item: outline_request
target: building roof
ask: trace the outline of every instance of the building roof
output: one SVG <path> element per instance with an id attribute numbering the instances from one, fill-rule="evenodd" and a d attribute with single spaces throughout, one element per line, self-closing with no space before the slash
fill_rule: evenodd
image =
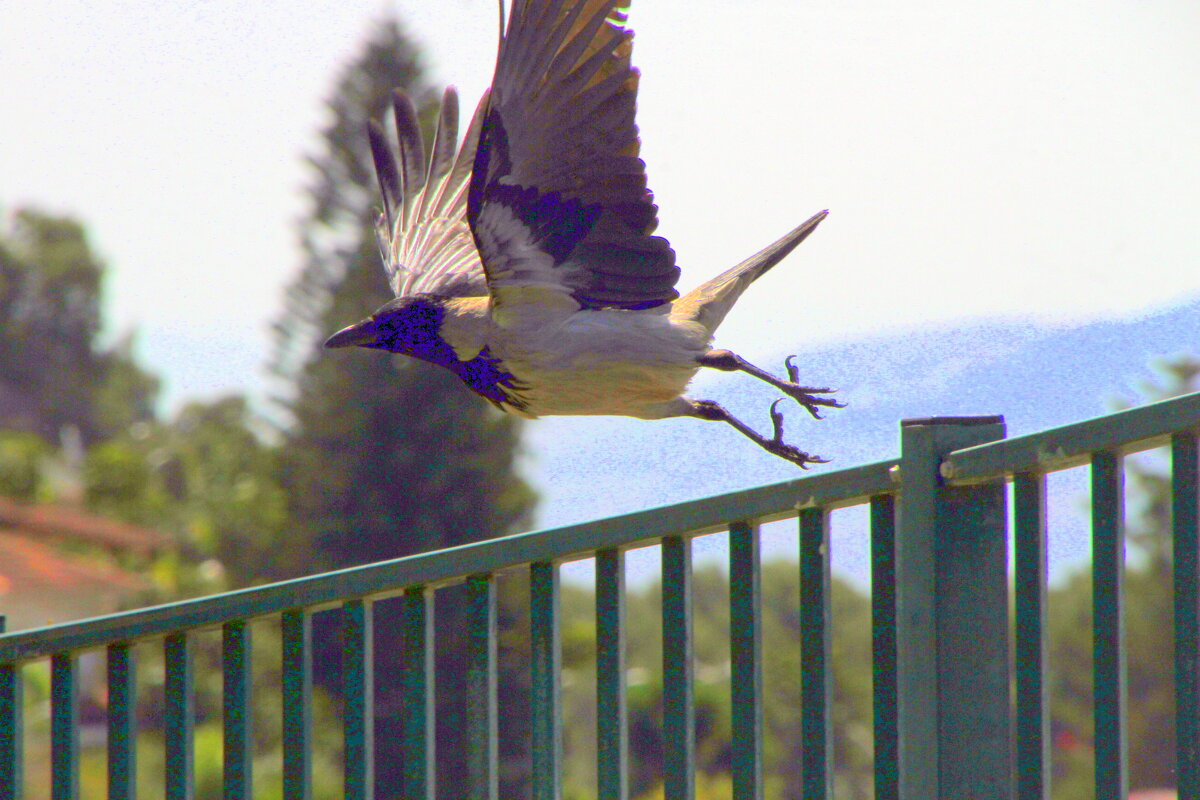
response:
<path id="1" fill-rule="evenodd" d="M 74 508 L 58 506 L 26 504 L 0 496 L 0 614 L 5 615 L 8 631 L 111 613 L 121 609 L 152 585 L 147 575 L 117 565 L 113 556 L 132 555 L 142 561 L 169 543 L 169 537 L 160 532 L 131 525 Z M 77 551 L 82 543 L 90 553 Z"/>
<path id="2" fill-rule="evenodd" d="M 26 504 L 0 495 L 0 529 L 19 529 L 27 535 L 89 543 L 111 550 L 147 554 L 167 545 L 170 538 L 158 531 L 137 526 L 72 507 L 47 504 Z"/>

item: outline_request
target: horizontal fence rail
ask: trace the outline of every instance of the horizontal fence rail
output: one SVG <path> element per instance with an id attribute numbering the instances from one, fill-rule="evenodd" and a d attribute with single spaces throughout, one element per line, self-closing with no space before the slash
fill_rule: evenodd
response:
<path id="1" fill-rule="evenodd" d="M 1008 439 L 1000 417 L 939 417 L 904 421 L 899 458 L 567 527 L 517 535 L 295 580 L 0 636 L 0 800 L 21 798 L 25 781 L 22 665 L 50 664 L 49 741 L 53 798 L 80 797 L 79 656 L 92 649 L 106 653 L 108 797 L 134 797 L 138 774 L 136 645 L 157 641 L 163 661 L 164 797 L 191 798 L 195 791 L 197 636 L 219 629 L 224 798 L 253 797 L 252 621 L 269 618 L 278 624 L 283 797 L 311 798 L 314 787 L 314 612 L 340 609 L 342 797 L 372 798 L 375 775 L 375 605 L 395 597 L 403 648 L 400 670 L 387 676 L 403 704 L 401 797 L 498 798 L 498 577 L 514 569 L 528 569 L 531 789 L 535 800 L 562 798 L 564 753 L 560 564 L 595 558 L 595 789 L 602 800 L 628 799 L 631 764 L 626 651 L 625 552 L 632 547 L 662 546 L 662 792 L 667 800 L 693 800 L 697 794 L 692 538 L 728 531 L 729 618 L 730 778 L 734 800 L 764 798 L 763 608 L 759 530 L 764 523 L 793 519 L 798 533 L 800 670 L 801 790 L 805 799 L 831 798 L 837 785 L 829 512 L 858 504 L 870 509 L 874 797 L 906 799 L 1049 797 L 1049 726 L 1046 671 L 1046 473 L 1083 465 L 1091 468 L 1095 796 L 1125 800 L 1129 783 L 1125 630 L 1123 457 L 1151 447 L 1170 445 L 1175 578 L 1175 680 L 1179 797 L 1200 800 L 1200 544 L 1197 471 L 1200 394 L 1194 394 L 1035 434 Z M 469 746 L 464 785 L 438 788 L 435 779 L 435 595 L 460 583 L 465 670 L 462 724 Z M 1007 482 L 1012 484 L 1013 522 L 1009 531 Z"/>
<path id="2" fill-rule="evenodd" d="M 296 607 L 320 610 L 354 597 L 386 597 L 418 585 L 432 587 L 465 580 L 468 575 L 489 573 L 539 561 L 561 562 L 591 557 L 600 550 L 646 544 L 677 533 L 695 536 L 727 530 L 731 521 L 752 520 L 764 523 L 795 517 L 802 507 L 836 508 L 861 502 L 865 496 L 893 491 L 895 460 L 880 462 L 572 526 L 504 537 L 294 580 L 29 631 L 16 632 L 0 637 L 0 663 L 20 662 L 48 656 L 60 650 L 76 650 L 103 646 L 113 641 L 128 641 L 166 635 L 176 631 L 207 629 L 232 621 L 282 613 Z"/>
<path id="3" fill-rule="evenodd" d="M 1036 433 L 969 447 L 947 454 L 940 468 L 942 477 L 952 485 L 961 485 L 1028 472 L 1047 473 L 1090 463 L 1094 453 L 1109 450 L 1125 455 L 1168 445 L 1173 434 L 1194 430 L 1200 417 L 1200 392 L 1117 412 L 1101 417 Z"/>

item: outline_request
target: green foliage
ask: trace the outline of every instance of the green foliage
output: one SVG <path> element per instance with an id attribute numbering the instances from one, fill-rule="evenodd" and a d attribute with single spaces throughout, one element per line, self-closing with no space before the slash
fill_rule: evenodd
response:
<path id="1" fill-rule="evenodd" d="M 96 512 L 131 522 L 150 525 L 165 522 L 169 512 L 168 508 L 169 496 L 163 488 L 145 450 L 136 440 L 116 439 L 99 443 L 88 451 L 84 465 L 87 504 Z"/>
<path id="2" fill-rule="evenodd" d="M 16 211 L 8 228 L 0 232 L 0 339 L 6 343 L 0 351 L 0 387 L 7 391 L 12 408 L 0 409 L 0 426 L 31 430 L 54 442 L 65 426 L 78 427 L 87 443 L 113 435 L 134 422 L 149 418 L 157 382 L 138 367 L 132 359 L 128 338 L 107 351 L 99 347 L 101 281 L 104 267 L 92 251 L 81 223 L 69 218 L 55 217 L 28 208 Z"/>
<path id="3" fill-rule="evenodd" d="M 254 763 L 252 797 L 273 800 L 282 799 L 281 656 L 278 620 L 253 623 L 252 719 Z M 223 796 L 222 683 L 219 636 L 212 632 L 192 636 L 194 672 L 194 779 L 196 800 L 220 800 Z M 140 797 L 162 797 L 165 779 L 163 706 L 166 685 L 161 641 L 143 643 L 135 648 L 138 679 L 137 730 L 137 792 Z M 50 684 L 48 663 L 42 662 L 23 668 L 26 772 L 24 800 L 50 800 Z M 312 694 L 313 736 L 313 797 L 333 798 L 342 795 L 342 736 L 337 702 L 318 686 Z M 86 731 L 80 753 L 80 797 L 105 797 L 107 778 L 106 750 L 102 742 L 94 745 L 96 730 Z M 103 707 L 102 652 L 85 655 L 80 667 L 82 699 L 85 708 Z M 95 714 L 83 714 L 95 724 Z"/>
<path id="4" fill-rule="evenodd" d="M 223 582 L 215 583 L 198 575 L 172 574 L 167 581 L 168 594 L 175 596 L 264 581 L 281 574 L 275 565 L 286 520 L 286 500 L 277 477 L 277 451 L 263 442 L 255 429 L 263 427 L 242 397 L 230 397 L 210 403 L 190 403 L 169 423 L 134 425 L 130 435 L 100 443 L 89 450 L 84 467 L 88 506 L 101 513 L 176 534 L 194 563 L 209 558 L 226 574 Z"/>
<path id="5" fill-rule="evenodd" d="M 133 335 L 126 334 L 100 356 L 102 379 L 96 387 L 91 399 L 92 416 L 98 435 L 109 438 L 127 433 L 136 426 L 155 419 L 155 404 L 159 389 L 159 379 L 143 370 L 136 362 L 133 352 Z"/>
<path id="6" fill-rule="evenodd" d="M 158 586 L 153 602 L 364 562 L 512 532 L 527 523 L 534 495 L 513 472 L 519 431 L 516 420 L 499 415 L 447 373 L 368 352 L 325 354 L 318 345 L 328 333 L 371 312 L 389 296 L 371 227 L 378 199 L 364 133 L 366 120 L 387 115 L 392 87 L 405 86 L 431 120 L 430 93 L 423 83 L 414 50 L 393 20 L 375 28 L 360 57 L 344 70 L 332 94 L 322 153 L 313 158 L 312 210 L 302 229 L 307 260 L 287 295 L 277 329 L 274 374 L 279 378 L 286 424 L 269 439 L 242 397 L 189 405 L 168 421 L 153 415 L 157 380 L 137 367 L 129 336 L 106 349 L 97 345 L 103 265 L 92 253 L 81 223 L 21 210 L 0 239 L 0 428 L 30 432 L 0 437 L 0 490 L 27 499 L 47 500 L 42 462 L 54 458 L 61 431 L 71 425 L 82 432 L 84 501 L 93 511 L 172 534 L 179 547 L 165 549 L 146 570 Z M 440 749 L 452 755 L 463 746 L 453 718 L 461 712 L 461 642 L 457 641 L 455 589 L 439 591 Z M 500 592 L 502 693 L 508 708 L 521 709 L 529 687 L 517 674 L 528 658 L 528 626 L 519 609 L 528 584 L 505 579 Z M 213 642 L 205 639 L 197 653 L 197 777 L 199 796 L 213 796 L 217 748 Z M 318 716 L 326 714 L 321 735 L 338 738 L 336 636 L 318 636 Z M 139 669 L 146 753 L 162 753 L 155 709 L 161 698 L 160 656 L 156 645 Z M 267 661 L 256 663 L 257 713 L 268 713 L 257 730 L 270 731 L 278 726 L 278 670 Z M 274 733 L 257 744 L 255 797 L 278 796 L 278 738 Z M 385 602 L 377 606 L 379 670 L 392 675 L 399 650 Z M 510 748 L 505 793 L 527 781 L 528 752 Z M 340 753 L 331 743 L 317 759 L 315 773 L 333 791 Z M 142 768 L 143 792 L 153 795 L 161 786 L 161 762 L 149 755 Z M 399 718 L 388 680 L 380 682 L 383 727 Z M 394 736 L 380 739 L 380 774 L 397 767 Z M 84 768 L 90 797 L 94 771 Z"/>
<path id="7" fill-rule="evenodd" d="M 103 264 L 91 252 L 82 224 L 29 211 L 19 212 L 0 239 L 0 389 L 0 427 L 32 432 L 0 438 L 0 489 L 28 499 L 46 499 L 41 464 L 66 426 L 79 428 L 86 448 L 82 465 L 84 500 L 92 511 L 163 531 L 177 541 L 145 569 L 159 587 L 147 601 L 166 600 L 506 534 L 528 524 L 534 494 L 514 472 L 519 426 L 467 391 L 450 373 L 368 352 L 325 354 L 318 345 L 328 333 L 369 313 L 390 297 L 372 231 L 377 194 L 364 134 L 366 119 L 386 117 L 392 87 L 403 86 L 418 100 L 427 123 L 432 111 L 413 48 L 393 20 L 375 28 L 359 59 L 345 69 L 332 94 L 322 153 L 313 158 L 312 210 L 302 229 L 307 262 L 288 291 L 278 324 L 274 365 L 286 421 L 268 437 L 242 397 L 188 405 L 171 420 L 154 418 L 157 380 L 137 367 L 130 336 L 105 349 L 97 344 Z M 528 623 L 521 610 L 528 582 L 506 578 L 499 591 L 501 692 L 514 744 L 505 748 L 504 796 L 514 795 L 527 781 L 527 683 Z M 454 588 L 438 592 L 439 750 L 450 755 L 442 780 L 451 786 L 461 758 L 461 649 Z M 341 773 L 336 636 L 317 635 L 317 792 L 333 795 Z M 270 635 L 255 648 L 267 654 L 255 663 L 256 702 L 256 797 L 279 797 L 278 672 Z M 201 636 L 197 644 L 197 794 L 216 797 L 220 689 L 213 637 Z M 141 791 L 149 797 L 161 791 L 161 651 L 154 642 L 139 665 Z M 399 766 L 387 725 L 398 721 L 392 681 L 380 681 L 380 796 L 388 796 L 387 772 Z M 399 647 L 385 602 L 377 605 L 377 666 L 381 674 L 394 674 Z M 104 790 L 98 753 L 87 752 L 83 771 L 87 797 Z"/>
<path id="8" fill-rule="evenodd" d="M 17 211 L 0 234 L 0 374 L 0 493 L 28 502 L 73 501 L 75 495 L 62 491 L 81 479 L 85 504 L 95 512 L 176 535 L 189 556 L 167 551 L 151 569 L 161 588 L 152 601 L 222 588 L 216 558 L 231 565 L 229 577 L 238 584 L 267 578 L 286 511 L 273 449 L 262 442 L 242 398 L 188 406 L 173 422 L 156 421 L 154 405 L 159 381 L 135 363 L 132 335 L 124 335 L 108 348 L 99 345 L 101 288 L 105 266 L 92 251 L 82 223 L 26 209 Z M 69 431 L 78 431 L 86 448 L 81 466 L 70 446 L 56 447 Z"/>
<path id="9" fill-rule="evenodd" d="M 254 428 L 261 426 L 242 397 L 232 397 L 209 404 L 192 404 L 181 410 L 170 431 L 169 461 L 164 464 L 164 471 L 174 479 L 175 506 L 192 547 L 219 560 L 228 572 L 231 584 L 240 586 L 264 581 L 280 573 L 272 566 L 282 546 L 282 532 L 286 524 L 286 499 L 277 478 L 278 452 L 264 445 Z"/>
<path id="10" fill-rule="evenodd" d="M 31 502 L 41 499 L 44 489 L 43 464 L 53 451 L 52 447 L 38 435 L 21 431 L 0 431 L 0 494 L 14 499 Z"/>

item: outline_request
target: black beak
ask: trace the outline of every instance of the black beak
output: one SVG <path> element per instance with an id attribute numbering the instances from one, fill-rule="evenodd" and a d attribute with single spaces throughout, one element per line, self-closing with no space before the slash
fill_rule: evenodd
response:
<path id="1" fill-rule="evenodd" d="M 337 332 L 327 339 L 324 344 L 324 348 L 338 348 L 350 346 L 368 346 L 377 342 L 378 338 L 378 332 L 374 320 L 369 319 L 347 327 Z"/>

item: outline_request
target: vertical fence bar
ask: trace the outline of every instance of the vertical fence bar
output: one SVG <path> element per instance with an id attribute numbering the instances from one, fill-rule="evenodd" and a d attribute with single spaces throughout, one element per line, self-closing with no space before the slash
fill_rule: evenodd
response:
<path id="1" fill-rule="evenodd" d="M 1006 494 L 1003 480 L 955 488 L 941 483 L 941 457 L 954 450 L 1004 437 L 1002 417 L 937 417 L 902 422 L 901 488 L 896 553 L 898 721 L 900 797 L 909 800 L 1010 796 L 1013 790 L 1011 743 L 1013 739 L 1008 640 L 1009 623 Z"/>
<path id="2" fill-rule="evenodd" d="M 1200 505 L 1200 474 L 1197 469 L 1200 452 L 1196 433 L 1186 432 L 1172 436 L 1172 509 L 1174 553 L 1175 680 L 1178 800 L 1200 800 Z"/>
<path id="3" fill-rule="evenodd" d="M 763 800 L 763 750 L 762 621 L 760 539 L 758 526 L 738 521 L 729 527 L 730 567 L 730 638 L 732 729 L 732 800 Z"/>
<path id="4" fill-rule="evenodd" d="M 344 797 L 348 800 L 372 800 L 374 793 L 374 669 L 373 646 L 373 604 L 370 600 L 354 599 L 343 604 L 342 647 L 344 711 Z"/>
<path id="5" fill-rule="evenodd" d="M 73 800 L 79 797 L 79 730 L 78 707 L 78 663 L 73 653 L 60 653 L 52 656 L 51 663 L 51 763 L 52 769 L 51 794 L 52 800 Z"/>
<path id="6" fill-rule="evenodd" d="M 932 800 L 938 797 L 938 718 L 936 595 L 936 497 L 940 456 L 934 437 L 935 428 L 906 420 L 902 424 L 900 518 L 897 532 L 895 558 L 897 709 L 899 796 L 905 800 Z"/>
<path id="7" fill-rule="evenodd" d="M 498 754 L 496 650 L 496 608 L 494 575 L 474 575 L 467 579 L 467 612 L 466 617 L 468 648 L 466 680 L 467 778 L 465 800 L 498 800 Z"/>
<path id="8" fill-rule="evenodd" d="M 1041 473 L 1025 472 L 1014 475 L 1014 544 L 1015 666 L 1017 723 L 1016 768 L 1018 800 L 1045 800 L 1049 793 L 1049 719 L 1045 682 L 1047 562 L 1046 556 L 1045 478 Z"/>
<path id="9" fill-rule="evenodd" d="M 190 635 L 186 631 L 167 636 L 164 642 L 165 676 L 165 702 L 164 717 L 165 739 L 165 793 L 167 800 L 190 800 L 194 795 L 194 737 L 193 649 Z"/>
<path id="10" fill-rule="evenodd" d="M 561 658 L 559 576 L 558 566 L 552 562 L 535 562 L 530 566 L 531 636 L 532 800 L 560 800 L 562 789 L 561 769 L 563 750 L 561 711 Z"/>
<path id="11" fill-rule="evenodd" d="M 1095 758 L 1096 797 L 1100 800 L 1125 800 L 1128 792 L 1126 725 L 1126 659 L 1124 647 L 1124 555 L 1123 468 L 1121 456 L 1111 449 L 1094 453 L 1091 462 L 1093 563 L 1093 634 Z"/>
<path id="12" fill-rule="evenodd" d="M 107 735 L 108 800 L 134 800 L 136 793 L 136 655 L 129 641 L 110 644 L 107 649 L 108 716 Z"/>
<path id="13" fill-rule="evenodd" d="M 16 663 L 0 664 L 0 800 L 20 800 L 23 796 L 23 774 L 24 770 L 23 747 L 23 684 L 20 665 Z M 0 635 L 6 631 L 6 617 L 0 614 Z"/>
<path id="14" fill-rule="evenodd" d="M 305 609 L 293 609 L 283 613 L 281 617 L 282 651 L 282 677 L 283 791 L 284 800 L 309 800 L 311 793 L 312 702 L 311 698 L 312 666 L 311 615 Z"/>
<path id="15" fill-rule="evenodd" d="M 808 800 L 824 800 L 832 796 L 832 721 L 830 713 L 830 699 L 832 694 L 830 573 L 827 511 L 819 508 L 805 508 L 799 512 L 800 546 L 800 593 L 801 689 L 802 696 L 801 723 L 803 734 L 802 761 L 803 799 Z"/>
<path id="16" fill-rule="evenodd" d="M 878 800 L 899 800 L 899 784 L 897 724 L 895 557 L 895 501 L 892 495 L 878 495 L 870 499 L 872 614 L 872 652 L 874 747 L 874 797 Z"/>
<path id="17" fill-rule="evenodd" d="M 627 769 L 628 765 L 628 743 L 626 697 L 625 643 L 624 553 L 614 548 L 599 550 L 596 555 L 597 754 L 598 800 L 626 800 L 628 793 Z"/>
<path id="18" fill-rule="evenodd" d="M 222 628 L 223 730 L 224 800 L 250 800 L 253 791 L 252 686 L 252 639 L 251 630 L 246 620 L 236 620 L 225 623 Z"/>
<path id="19" fill-rule="evenodd" d="M 672 535 L 662 539 L 662 595 L 664 794 L 665 800 L 692 800 L 695 794 L 694 671 L 692 616 L 692 544 L 690 538 Z"/>
<path id="20" fill-rule="evenodd" d="M 434 599 L 432 590 L 421 585 L 406 589 L 401 600 L 402 637 L 404 649 L 399 677 L 403 701 L 403 754 L 401 796 L 405 800 L 430 800 L 434 797 L 435 715 L 434 695 L 435 683 L 434 654 Z"/>

